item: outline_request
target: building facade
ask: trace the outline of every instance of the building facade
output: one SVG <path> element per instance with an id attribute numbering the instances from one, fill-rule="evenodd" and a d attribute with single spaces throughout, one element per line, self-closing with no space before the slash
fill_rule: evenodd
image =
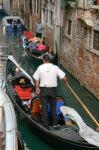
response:
<path id="1" fill-rule="evenodd" d="M 76 78 L 90 91 L 98 98 L 99 98 L 99 51 L 99 5 L 98 1 L 88 0 L 80 0 L 73 2 L 69 2 L 64 11 L 64 24 L 62 30 L 62 37 L 61 41 L 62 41 L 61 45 L 60 58 L 60 63 Z"/>
<path id="2" fill-rule="evenodd" d="M 25 21 L 25 23 L 28 29 L 33 31 L 35 34 L 35 25 L 38 21 L 39 19 L 44 25 L 44 35 L 47 42 L 50 47 L 53 51 L 58 53 L 59 57 L 59 63 L 78 80 L 79 80 L 82 85 L 83 85 L 98 98 L 99 98 L 99 47 L 99 0 L 11 0 L 5 0 L 4 2 L 5 10 L 7 10 L 8 14 L 10 13 L 11 15 L 11 11 L 8 9 L 8 5 L 9 5 L 13 6 L 12 10 L 14 15 L 21 15 Z"/>

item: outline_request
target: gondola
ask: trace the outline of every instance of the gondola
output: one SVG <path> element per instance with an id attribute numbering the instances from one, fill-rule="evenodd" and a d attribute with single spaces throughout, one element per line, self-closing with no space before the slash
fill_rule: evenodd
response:
<path id="1" fill-rule="evenodd" d="M 67 149 L 76 150 L 99 150 L 99 147 L 93 146 L 95 145 L 90 144 L 83 139 L 79 134 L 77 126 L 66 126 L 64 122 L 64 119 L 61 113 L 59 108 L 60 106 L 64 105 L 64 100 L 61 96 L 57 96 L 56 99 L 57 99 L 57 103 L 59 106 L 57 105 L 57 112 L 59 119 L 59 124 L 60 124 L 59 128 L 54 128 L 53 126 L 49 125 L 49 128 L 45 128 L 42 124 L 40 118 L 41 120 L 41 116 L 40 112 L 41 112 L 40 98 L 39 96 L 35 96 L 35 87 L 34 83 L 32 79 L 22 68 L 16 61 L 12 55 L 9 55 L 8 57 L 6 69 L 6 82 L 7 92 L 17 110 L 21 116 L 25 116 L 21 118 L 27 119 L 26 120 L 26 121 L 28 124 L 28 126 L 31 130 L 32 131 L 46 142 L 51 145 L 56 149 L 60 149 L 63 150 Z M 50 120 L 50 107 L 48 111 L 49 118 Z M 18 71 L 19 70 L 20 71 L 16 72 L 16 67 Z M 24 95 L 22 92 L 22 89 L 24 91 Z"/>
<path id="2" fill-rule="evenodd" d="M 3 80 L 1 78 L 0 80 L 0 150 L 24 150 L 24 146 L 23 141 L 18 131 L 17 126 L 16 118 L 14 108 L 12 102 L 8 96 L 7 95 L 5 89 L 5 85 Z"/>
<path id="3" fill-rule="evenodd" d="M 43 58 L 44 54 L 48 54 L 50 57 L 52 63 L 57 63 L 57 58 L 56 54 L 45 51 L 40 51 L 40 52 L 34 49 L 35 50 L 33 50 L 26 48 L 25 50 L 28 57 L 32 60 L 34 60 L 34 59 L 42 63 L 43 62 Z"/>
<path id="4" fill-rule="evenodd" d="M 57 55 L 55 53 L 51 52 L 50 53 L 48 47 L 45 49 L 39 50 L 41 51 L 37 50 L 38 44 L 40 39 L 35 37 L 34 38 L 32 34 L 31 36 L 31 32 L 27 31 L 26 30 L 24 35 L 24 31 L 20 36 L 20 40 L 23 47 L 26 52 L 27 56 L 32 60 L 35 60 L 33 59 L 40 61 L 41 63 L 43 59 L 43 55 L 46 53 L 50 56 L 51 60 L 51 62 L 57 62 Z M 33 37 L 35 40 L 34 39 L 35 42 L 32 41 Z"/>
<path id="5" fill-rule="evenodd" d="M 23 31 L 25 26 L 24 23 L 23 19 L 19 16 L 5 16 L 2 20 L 3 27 L 3 31 L 6 32 L 11 33 L 18 32 L 19 33 Z"/>

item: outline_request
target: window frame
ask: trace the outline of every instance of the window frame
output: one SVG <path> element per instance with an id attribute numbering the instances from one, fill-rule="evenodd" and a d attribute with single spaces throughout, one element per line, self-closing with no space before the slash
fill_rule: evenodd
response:
<path id="1" fill-rule="evenodd" d="M 99 56 L 99 50 L 96 50 L 94 47 L 94 31 L 99 31 L 92 28 L 90 32 L 92 34 L 90 35 L 89 35 L 87 40 L 85 41 L 88 43 L 88 47 L 85 47 L 86 49 L 94 54 L 97 54 L 95 55 Z M 90 41 L 89 42 L 89 40 L 90 40 Z"/>
<path id="2" fill-rule="evenodd" d="M 94 29 L 92 33 L 92 40 L 93 38 L 92 46 L 93 50 L 98 51 L 99 53 L 99 50 L 95 49 L 94 43 L 95 39 L 95 32 L 98 32 L 99 34 L 99 31 Z"/>
<path id="3" fill-rule="evenodd" d="M 73 21 L 70 19 L 66 19 L 64 29 L 64 35 L 70 39 L 72 39 L 72 31 Z M 69 21 L 71 21 L 70 34 L 68 34 L 69 25 Z"/>
<path id="4" fill-rule="evenodd" d="M 37 15 L 40 13 L 40 8 L 39 10 L 40 4 L 40 0 L 35 0 L 32 2 L 33 8 L 32 6 L 33 10 L 33 12 L 36 16 Z"/>

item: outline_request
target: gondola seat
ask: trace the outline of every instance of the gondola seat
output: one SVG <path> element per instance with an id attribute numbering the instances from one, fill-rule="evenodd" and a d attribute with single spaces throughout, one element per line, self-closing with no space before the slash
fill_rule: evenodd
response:
<path id="1" fill-rule="evenodd" d="M 60 107 L 63 106 L 64 106 L 64 99 L 63 98 L 59 96 L 60 97 L 55 98 L 57 99 L 56 106 L 56 112 L 58 120 L 58 123 L 64 125 L 65 123 L 64 118 L 60 110 Z M 49 121 L 51 117 L 50 106 L 50 104 L 48 108 L 48 111 Z"/>
<path id="2" fill-rule="evenodd" d="M 32 99 L 32 87 L 26 87 L 24 88 L 19 85 L 16 85 L 14 88 L 15 91 L 21 100 L 27 100 L 30 99 L 28 100 Z"/>
<path id="3" fill-rule="evenodd" d="M 41 121 L 41 103 L 40 98 L 37 98 L 33 100 L 31 104 L 31 108 L 32 118 L 36 121 Z"/>

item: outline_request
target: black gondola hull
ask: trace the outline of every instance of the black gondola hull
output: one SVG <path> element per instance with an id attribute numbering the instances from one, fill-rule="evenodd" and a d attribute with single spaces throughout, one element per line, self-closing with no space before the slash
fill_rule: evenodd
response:
<path id="1" fill-rule="evenodd" d="M 17 99 L 16 94 L 13 89 L 12 82 L 18 78 L 19 78 L 19 75 L 17 75 L 10 80 L 8 78 L 8 68 L 6 68 L 7 72 L 6 70 L 7 89 L 7 92 L 13 103 L 15 107 L 15 110 L 21 115 L 19 116 L 24 116 L 21 118 L 24 118 L 29 129 L 35 133 L 46 142 L 51 145 L 56 149 L 67 150 L 65 149 L 74 150 L 99 150 L 99 148 L 86 142 L 85 140 L 81 138 L 78 132 L 74 129 L 70 127 L 68 127 L 62 126 L 64 127 L 59 130 L 54 130 L 56 129 L 51 130 L 47 129 L 46 128 L 42 126 L 42 124 L 36 121 L 26 112 L 25 112 L 19 104 Z M 21 75 L 24 76 L 24 74 Z M 9 66 L 8 64 L 7 66 Z M 28 79 L 30 79 L 29 77 Z"/>

